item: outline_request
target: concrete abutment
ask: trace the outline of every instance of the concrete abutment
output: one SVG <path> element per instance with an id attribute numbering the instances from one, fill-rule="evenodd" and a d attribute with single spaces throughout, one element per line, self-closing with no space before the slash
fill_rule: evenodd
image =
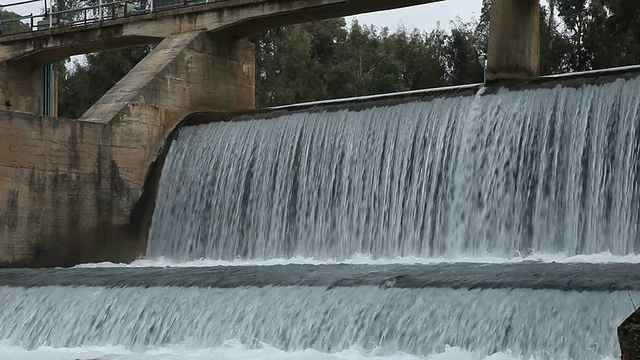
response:
<path id="1" fill-rule="evenodd" d="M 130 261 L 144 253 L 152 198 L 143 196 L 145 187 L 152 187 L 158 176 L 152 165 L 162 151 L 167 138 L 183 117 L 198 110 L 221 111 L 249 109 L 254 107 L 254 50 L 252 44 L 241 40 L 219 39 L 204 32 L 189 32 L 168 37 L 163 41 L 78 120 L 44 117 L 24 112 L 0 110 L 0 264 L 20 266 L 61 266 L 100 261 Z"/>

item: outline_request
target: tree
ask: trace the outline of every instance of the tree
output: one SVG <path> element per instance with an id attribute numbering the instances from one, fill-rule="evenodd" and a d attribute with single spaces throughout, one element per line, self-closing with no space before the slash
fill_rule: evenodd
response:
<path id="1" fill-rule="evenodd" d="M 0 15 L 2 30 L 3 35 L 19 33 L 31 31 L 30 25 L 26 24 L 21 21 L 22 15 L 12 12 L 3 10 L 0 11 Z"/>
<path id="2" fill-rule="evenodd" d="M 482 43 L 476 36 L 475 30 L 478 26 L 472 22 L 465 23 L 458 19 L 452 23 L 451 32 L 446 41 L 445 49 L 448 73 L 447 80 L 449 84 L 460 84 L 481 82 L 483 78 L 483 67 L 478 61 L 479 55 L 484 52 L 483 48 L 486 48 L 486 43 Z"/>
<path id="3" fill-rule="evenodd" d="M 64 71 L 60 84 L 59 117 L 78 118 L 92 105 L 125 75 L 143 58 L 148 54 L 151 48 L 150 46 L 139 46 L 131 48 L 106 51 L 86 55 L 86 64 L 75 64 L 70 70 Z"/>
<path id="4" fill-rule="evenodd" d="M 409 31 L 405 28 L 401 27 L 389 37 L 393 43 L 395 55 L 401 66 L 401 72 L 402 88 L 409 90 L 438 87 L 446 84 L 446 56 L 445 51 L 446 33 L 439 27 L 428 33 L 420 31 L 416 29 Z"/>
<path id="5" fill-rule="evenodd" d="M 541 75 L 556 74 L 570 71 L 569 61 L 570 62 L 569 54 L 573 53 L 574 49 L 567 35 L 559 30 L 554 20 L 551 19 L 551 13 L 545 8 L 541 6 L 540 11 L 540 71 Z"/>
<path id="6" fill-rule="evenodd" d="M 606 0 L 590 0 L 590 23 L 586 33 L 587 43 L 587 48 L 592 55 L 594 68 L 609 67 L 636 64 L 640 58 L 640 4 L 636 1 Z"/>

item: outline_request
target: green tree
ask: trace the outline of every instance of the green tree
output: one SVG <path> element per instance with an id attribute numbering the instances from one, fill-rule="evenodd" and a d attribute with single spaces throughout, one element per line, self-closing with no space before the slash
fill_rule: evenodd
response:
<path id="1" fill-rule="evenodd" d="M 483 81 L 483 68 L 478 60 L 479 54 L 483 53 L 486 46 L 476 35 L 477 24 L 472 22 L 464 23 L 459 19 L 452 23 L 452 27 L 451 32 L 446 41 L 445 48 L 446 59 L 448 72 L 447 77 L 447 82 L 452 85 L 456 84 L 475 83 Z"/>
<path id="2" fill-rule="evenodd" d="M 405 28 L 401 27 L 394 33 L 390 35 L 390 39 L 393 43 L 395 55 L 401 65 L 401 70 L 402 88 L 408 90 L 437 87 L 442 86 L 446 84 L 446 56 L 445 51 L 446 33 L 439 27 L 429 32 L 421 32 L 416 29 L 409 31 Z"/>
<path id="3" fill-rule="evenodd" d="M 330 92 L 341 97 L 360 96 L 393 91 L 398 91 L 406 89 L 402 83 L 402 67 L 393 50 L 394 44 L 389 38 L 388 29 L 384 29 L 380 32 L 373 26 L 362 26 L 355 20 L 351 25 L 347 38 L 339 47 L 337 63 L 328 79 Z"/>
<path id="4" fill-rule="evenodd" d="M 2 34 L 5 35 L 26 32 L 31 31 L 30 25 L 25 23 L 21 20 L 22 15 L 12 12 L 4 10 L 0 11 L 0 15 L 2 30 Z M 29 22 L 29 19 L 25 20 Z"/>
<path id="5" fill-rule="evenodd" d="M 568 61 L 570 70 L 575 71 L 582 71 L 591 69 L 592 61 L 592 54 L 587 47 L 586 40 L 590 20 L 589 4 L 589 0 L 562 0 L 557 3 L 558 13 L 562 20 L 566 29 L 569 40 L 573 48 L 573 52 L 568 55 Z"/>
<path id="6" fill-rule="evenodd" d="M 637 64 L 640 59 L 640 4 L 636 1 L 606 0 L 591 0 L 589 8 L 590 21 L 586 34 L 586 47 L 592 58 L 592 67 L 598 68 Z"/>

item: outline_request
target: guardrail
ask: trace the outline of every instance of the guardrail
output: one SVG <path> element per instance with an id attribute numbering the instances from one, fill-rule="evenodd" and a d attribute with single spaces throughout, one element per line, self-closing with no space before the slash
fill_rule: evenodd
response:
<path id="1" fill-rule="evenodd" d="M 224 1 L 226 0 L 119 0 L 83 0 L 75 8 L 65 8 L 64 2 L 60 1 L 56 4 L 46 0 L 27 0 L 11 4 L 0 6 L 0 36 L 36 31 L 46 30 L 52 28 L 81 26 L 120 18 L 134 16 L 167 10 Z"/>

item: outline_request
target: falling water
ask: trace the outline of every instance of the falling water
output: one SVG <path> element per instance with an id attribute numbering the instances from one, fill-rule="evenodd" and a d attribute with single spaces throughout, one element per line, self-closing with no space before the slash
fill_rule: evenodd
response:
<path id="1" fill-rule="evenodd" d="M 197 258 L 276 258 L 296 256 L 342 259 L 357 253 L 378 257 L 415 256 L 422 257 L 489 254 L 508 257 L 529 250 L 548 253 L 587 254 L 608 251 L 618 255 L 640 251 L 639 207 L 640 203 L 640 78 L 574 88 L 528 89 L 473 96 L 454 96 L 394 105 L 382 104 L 359 110 L 316 110 L 291 113 L 275 118 L 220 123 L 184 128 L 171 146 L 162 175 L 147 254 L 183 260 Z"/>
<path id="2" fill-rule="evenodd" d="M 249 346 L 269 345 L 284 350 L 315 349 L 326 353 L 340 351 L 354 345 L 367 349 L 381 348 L 391 352 L 399 351 L 420 356 L 440 352 L 450 343 L 482 355 L 508 351 L 521 358 L 592 360 L 619 353 L 614 329 L 631 308 L 626 292 L 603 293 L 518 290 L 382 289 L 371 287 L 337 288 L 329 290 L 313 287 L 212 289 L 192 288 L 114 288 L 76 287 L 0 288 L 0 336 L 29 349 L 45 344 L 54 347 L 69 347 L 118 344 L 131 348 L 181 344 L 199 348 L 219 347 L 227 340 L 236 339 Z M 637 299 L 640 293 L 632 292 Z"/>

